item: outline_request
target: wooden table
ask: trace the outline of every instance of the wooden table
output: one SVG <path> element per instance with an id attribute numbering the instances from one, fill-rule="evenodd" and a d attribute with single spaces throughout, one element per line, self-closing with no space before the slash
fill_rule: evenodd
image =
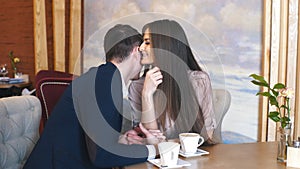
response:
<path id="1" fill-rule="evenodd" d="M 193 165 L 185 168 L 196 169 L 294 169 L 290 167 L 286 167 L 285 163 L 279 163 L 276 158 L 277 154 L 277 142 L 261 142 L 259 143 L 232 144 L 220 144 L 212 146 L 206 147 L 202 147 L 200 148 L 210 152 L 209 155 L 194 157 L 187 158 L 181 157 L 180 158 L 187 161 Z M 158 168 L 148 162 L 144 163 L 138 164 L 125 167 L 127 169 L 138 169 L 149 168 L 147 169 Z"/>
<path id="2" fill-rule="evenodd" d="M 0 83 L 0 89 L 6 89 L 10 88 L 14 86 L 19 88 L 23 88 L 30 87 L 32 83 L 30 82 L 23 82 L 19 83 L 11 83 L 13 84 L 7 83 Z"/>
<path id="3" fill-rule="evenodd" d="M 21 95 L 21 93 L 24 88 L 30 88 L 32 84 L 32 82 L 27 82 L 15 83 L 9 84 L 11 83 L 5 83 L 1 82 L 0 85 L 0 98 L 2 97 L 6 97 L 18 95 Z"/>

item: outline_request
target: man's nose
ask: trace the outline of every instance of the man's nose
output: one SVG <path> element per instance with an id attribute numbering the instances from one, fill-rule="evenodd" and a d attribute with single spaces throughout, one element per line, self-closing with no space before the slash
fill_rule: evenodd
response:
<path id="1" fill-rule="evenodd" d="M 144 42 L 140 45 L 139 49 L 140 51 L 144 51 L 144 48 L 145 50 Z"/>

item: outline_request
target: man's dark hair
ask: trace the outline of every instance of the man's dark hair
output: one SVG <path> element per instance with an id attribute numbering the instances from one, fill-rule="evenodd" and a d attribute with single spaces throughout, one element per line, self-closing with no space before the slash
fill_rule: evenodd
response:
<path id="1" fill-rule="evenodd" d="M 142 36 L 137 30 L 132 27 L 128 25 L 124 25 L 118 24 L 117 25 L 110 29 L 106 34 L 104 38 L 104 48 L 106 55 L 106 61 L 110 61 L 113 59 L 118 59 L 118 62 L 121 62 L 128 56 L 135 46 L 139 46 L 142 42 Z"/>

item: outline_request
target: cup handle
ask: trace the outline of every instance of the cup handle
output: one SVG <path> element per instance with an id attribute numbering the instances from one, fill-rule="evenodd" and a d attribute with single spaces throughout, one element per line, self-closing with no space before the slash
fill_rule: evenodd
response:
<path id="1" fill-rule="evenodd" d="M 200 144 L 199 142 L 197 147 L 201 146 L 204 142 L 204 138 L 202 137 L 199 138 Z M 200 142 L 200 140 L 201 140 L 201 141 Z"/>

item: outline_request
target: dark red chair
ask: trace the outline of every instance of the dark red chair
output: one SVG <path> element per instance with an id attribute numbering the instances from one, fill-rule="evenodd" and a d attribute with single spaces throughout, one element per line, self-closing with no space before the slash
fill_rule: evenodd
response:
<path id="1" fill-rule="evenodd" d="M 42 110 L 42 114 L 40 126 L 40 133 L 42 132 L 45 125 L 54 107 L 66 88 L 69 86 L 73 79 L 78 77 L 74 75 L 69 73 L 57 71 L 47 70 L 42 70 L 37 73 L 36 78 L 36 86 L 35 84 L 36 91 L 36 95 L 39 99 L 41 103 Z"/>

